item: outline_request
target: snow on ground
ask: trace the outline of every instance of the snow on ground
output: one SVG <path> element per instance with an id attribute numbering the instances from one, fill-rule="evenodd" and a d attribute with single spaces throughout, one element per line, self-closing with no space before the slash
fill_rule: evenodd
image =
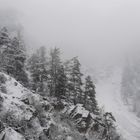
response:
<path id="1" fill-rule="evenodd" d="M 4 92 L 0 91 L 0 95 L 3 99 L 2 105 L 3 107 L 1 111 L 1 114 L 5 114 L 6 112 L 8 113 L 12 113 L 16 116 L 14 117 L 20 118 L 18 119 L 24 118 L 28 120 L 32 117 L 32 114 L 34 110 L 34 108 L 28 105 L 21 101 L 23 97 L 29 95 L 27 94 L 31 94 L 31 92 L 25 88 L 18 82 L 13 78 L 3 73 L 0 73 L 0 75 L 3 75 L 6 79 L 5 83 L 2 84 L 2 86 L 4 86 L 6 90 L 6 92 Z"/>
<path id="2" fill-rule="evenodd" d="M 0 139 L 9 140 L 25 140 L 23 136 L 22 135 L 18 133 L 14 130 L 11 128 L 6 128 L 0 135 Z"/>
<path id="3" fill-rule="evenodd" d="M 123 104 L 123 102 L 121 98 L 121 94 L 120 90 L 121 84 L 121 71 L 122 70 L 118 69 L 116 70 L 115 70 L 111 77 L 108 77 L 103 80 L 99 80 L 96 86 L 97 98 L 98 101 L 100 106 L 104 106 L 105 111 L 112 112 L 117 121 L 116 123 L 118 130 L 118 132 L 122 135 L 124 139 L 129 140 L 140 140 L 140 119 L 132 112 L 130 112 L 127 106 Z"/>
<path id="4" fill-rule="evenodd" d="M 84 108 L 82 104 L 78 104 L 76 110 L 77 114 L 82 114 L 83 119 L 84 118 L 88 117 L 89 113 L 89 111 L 88 111 Z"/>

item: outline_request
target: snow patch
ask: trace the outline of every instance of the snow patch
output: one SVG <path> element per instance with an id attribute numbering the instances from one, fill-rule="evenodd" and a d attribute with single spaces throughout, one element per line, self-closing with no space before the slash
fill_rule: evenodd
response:
<path id="1" fill-rule="evenodd" d="M 127 140 L 140 140 L 140 120 L 134 113 L 129 111 L 128 107 L 123 103 L 121 95 L 121 89 L 120 91 L 121 85 L 121 77 L 122 73 L 121 69 L 116 69 L 113 74 L 109 77 L 103 80 L 97 82 L 96 87 L 97 97 L 100 107 L 104 107 L 105 111 L 110 112 L 112 112 L 116 120 L 116 124 L 118 129 L 118 132 Z"/>

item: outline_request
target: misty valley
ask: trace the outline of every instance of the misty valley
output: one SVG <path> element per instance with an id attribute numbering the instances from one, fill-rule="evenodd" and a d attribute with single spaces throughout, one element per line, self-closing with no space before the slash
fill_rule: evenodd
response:
<path id="1" fill-rule="evenodd" d="M 0 1 L 0 140 L 140 140 L 140 78 L 139 33 L 139 26 L 134 24 L 139 23 L 138 19 L 139 1 L 137 5 L 130 1 L 123 2 L 119 0 L 93 1 L 82 1 L 78 0 L 66 1 L 62 0 L 58 1 L 40 0 L 29 0 L 29 2 L 23 1 L 13 0 L 13 3 L 8 0 Z"/>

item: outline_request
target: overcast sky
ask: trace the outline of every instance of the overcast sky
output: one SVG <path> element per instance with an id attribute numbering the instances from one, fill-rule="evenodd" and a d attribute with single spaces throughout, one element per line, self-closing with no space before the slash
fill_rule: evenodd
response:
<path id="1" fill-rule="evenodd" d="M 0 8 L 11 8 L 15 9 L 20 12 L 19 17 L 20 21 L 24 27 L 25 31 L 35 43 L 36 42 L 41 45 L 46 45 L 47 47 L 56 46 L 62 48 L 66 56 L 71 57 L 77 55 L 79 56 L 83 63 L 91 63 L 95 58 L 98 59 L 103 60 L 106 58 L 112 59 L 121 57 L 122 53 L 123 55 L 129 50 L 140 47 L 140 0 L 0 0 Z"/>

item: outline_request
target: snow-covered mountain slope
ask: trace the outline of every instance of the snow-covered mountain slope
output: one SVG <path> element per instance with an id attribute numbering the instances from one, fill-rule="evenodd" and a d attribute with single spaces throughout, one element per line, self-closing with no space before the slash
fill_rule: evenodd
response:
<path id="1" fill-rule="evenodd" d="M 100 79 L 96 85 L 97 99 L 99 103 L 100 106 L 104 106 L 105 111 L 107 111 L 112 112 L 116 119 L 116 124 L 118 128 L 119 133 L 122 135 L 125 140 L 140 140 L 140 119 L 136 117 L 136 115 L 132 112 L 129 109 L 123 102 L 121 98 L 121 91 L 120 93 L 121 85 L 121 69 L 118 69 L 114 71 L 114 72 L 111 76 L 101 80 Z"/>
<path id="2" fill-rule="evenodd" d="M 2 139 L 7 140 L 25 140 L 23 136 L 22 135 L 18 133 L 14 130 L 11 128 L 6 128 L 0 135 L 0 140 L 4 140 Z"/>
<path id="3" fill-rule="evenodd" d="M 17 119 L 21 119 L 23 118 L 27 120 L 28 120 L 32 117 L 32 113 L 33 113 L 35 109 L 31 106 L 29 104 L 25 104 L 22 100 L 26 97 L 24 96 L 34 96 L 34 97 L 37 95 L 33 95 L 30 91 L 25 88 L 18 82 L 13 78 L 3 73 L 0 73 L 1 82 L 3 82 L 0 85 L 1 92 L 0 90 L 1 104 L 2 106 L 0 115 L 2 116 L 5 112 L 12 113 Z"/>
<path id="4" fill-rule="evenodd" d="M 31 91 L 24 87 L 18 82 L 13 78 L 10 76 L 0 72 L 0 140 L 35 140 L 63 140 L 61 139 L 68 140 L 85 140 L 85 138 L 77 129 L 73 121 L 69 118 L 69 114 L 66 114 L 66 113 L 71 105 L 72 104 L 68 104 L 65 102 L 61 102 L 61 104 L 56 100 L 57 99 L 52 97 L 42 96 L 36 93 L 32 93 Z M 87 113 L 88 116 L 89 112 L 80 107 L 79 108 L 81 112 L 76 112 L 79 113 L 84 118 L 89 117 L 85 114 Z"/>

